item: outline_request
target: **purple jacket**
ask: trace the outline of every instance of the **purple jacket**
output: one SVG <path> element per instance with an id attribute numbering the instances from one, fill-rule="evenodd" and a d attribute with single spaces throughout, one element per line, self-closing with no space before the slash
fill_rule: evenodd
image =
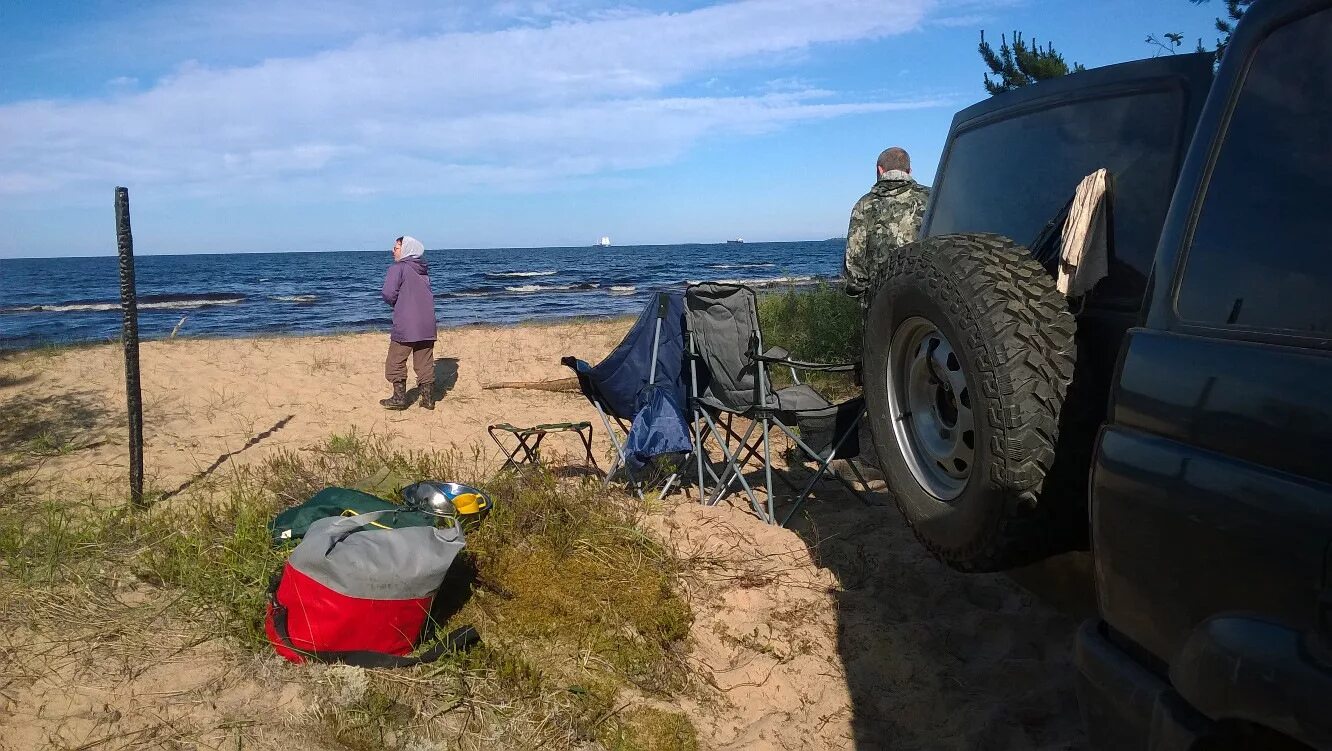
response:
<path id="1" fill-rule="evenodd" d="M 384 301 L 393 306 L 391 340 L 406 343 L 435 340 L 437 336 L 432 292 L 426 262 L 420 257 L 408 257 L 394 263 L 389 267 L 381 292 Z"/>

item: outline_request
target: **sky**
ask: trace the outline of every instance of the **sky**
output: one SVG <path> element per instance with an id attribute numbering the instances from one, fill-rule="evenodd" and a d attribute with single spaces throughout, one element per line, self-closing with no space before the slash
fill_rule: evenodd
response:
<path id="1" fill-rule="evenodd" d="M 114 254 L 113 187 L 129 188 L 136 253 L 180 253 L 381 249 L 408 233 L 434 249 L 588 245 L 604 234 L 623 245 L 689 242 L 814 240 L 844 235 L 850 206 L 871 186 L 878 151 L 897 144 L 911 152 L 917 179 L 931 182 L 953 113 L 985 96 L 976 42 L 1015 29 L 1055 44 L 1068 60 L 1095 67 L 1154 55 L 1145 35 L 1175 30 L 1213 44 L 1220 0 L 1200 6 L 1181 0 L 761 0 L 650 2 L 646 0 L 452 0 L 170 0 L 0 0 L 0 258 Z"/>

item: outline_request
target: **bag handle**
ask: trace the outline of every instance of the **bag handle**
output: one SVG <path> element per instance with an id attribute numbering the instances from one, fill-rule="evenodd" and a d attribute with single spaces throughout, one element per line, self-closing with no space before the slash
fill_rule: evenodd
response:
<path id="1" fill-rule="evenodd" d="M 271 578 L 267 593 L 275 631 L 285 647 L 305 658 L 319 663 L 341 663 L 364 668 L 387 668 L 408 667 L 437 661 L 445 655 L 468 650 L 481 642 L 480 636 L 473 626 L 466 625 L 452 631 L 436 646 L 417 656 L 400 656 L 366 650 L 334 651 L 308 651 L 296 647 L 291 640 L 288 629 L 288 609 L 277 600 L 277 591 L 282 578 L 282 568 Z M 350 534 L 363 528 L 359 527 L 345 534 Z"/>

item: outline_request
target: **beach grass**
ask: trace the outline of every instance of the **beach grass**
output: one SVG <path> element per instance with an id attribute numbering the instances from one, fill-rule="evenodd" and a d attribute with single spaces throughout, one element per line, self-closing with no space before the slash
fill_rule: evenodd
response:
<path id="1" fill-rule="evenodd" d="M 332 436 L 312 450 L 280 452 L 260 463 L 237 467 L 230 477 L 139 511 L 101 499 L 42 498 L 33 488 L 16 483 L 0 484 L 0 628 L 37 634 L 55 633 L 101 645 L 110 626 L 127 651 L 151 654 L 164 618 L 197 641 L 220 640 L 241 660 L 258 657 L 276 663 L 263 632 L 266 585 L 285 555 L 272 547 L 267 524 L 274 514 L 327 486 L 358 486 L 390 499 L 409 481 L 425 477 L 479 484 L 496 498 L 496 508 L 467 537 L 467 545 L 436 600 L 440 634 L 466 623 L 481 632 L 482 646 L 431 665 L 396 671 L 299 667 L 319 702 L 297 721 L 300 732 L 344 748 L 400 748 L 411 742 L 445 742 L 464 748 L 528 748 L 697 749 L 695 731 L 682 713 L 641 707 L 641 698 L 664 700 L 691 691 L 692 678 L 684 657 L 692 616 L 681 591 L 681 563 L 640 524 L 641 506 L 591 480 L 561 479 L 545 472 L 487 475 L 479 452 L 403 451 L 382 437 L 353 432 Z M 127 590 L 152 596 L 126 598 Z"/>
<path id="2" fill-rule="evenodd" d="M 834 285 L 822 283 L 816 285 L 769 292 L 759 297 L 759 317 L 763 329 L 765 346 L 780 346 L 788 350 L 793 358 L 809 362 L 830 363 L 858 362 L 861 355 L 862 321 L 859 302 Z M 801 374 L 801 378 L 833 399 L 855 394 L 859 390 L 854 376 L 813 372 Z M 772 374 L 778 386 L 790 384 L 789 371 L 775 367 Z"/>

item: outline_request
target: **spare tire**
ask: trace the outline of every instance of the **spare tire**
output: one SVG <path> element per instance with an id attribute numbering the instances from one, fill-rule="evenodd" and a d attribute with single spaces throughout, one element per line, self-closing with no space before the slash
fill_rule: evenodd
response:
<path id="1" fill-rule="evenodd" d="M 961 571 L 998 571 L 1032 562 L 1077 545 L 1057 498 L 1045 498 L 1044 484 L 1054 462 L 1061 410 L 1075 365 L 1075 320 L 1049 274 L 1020 245 L 997 235 L 968 234 L 932 237 L 895 250 L 881 270 L 865 322 L 863 346 L 864 384 L 875 448 L 891 494 L 921 543 L 940 559 Z M 1085 525 L 1085 512 L 1077 512 L 1078 524 Z"/>

